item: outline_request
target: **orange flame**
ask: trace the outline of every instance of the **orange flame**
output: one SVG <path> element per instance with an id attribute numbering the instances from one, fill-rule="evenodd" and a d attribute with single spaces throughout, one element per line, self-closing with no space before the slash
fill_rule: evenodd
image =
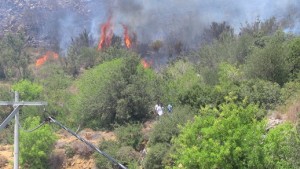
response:
<path id="1" fill-rule="evenodd" d="M 51 51 L 47 51 L 42 57 L 36 60 L 36 67 L 40 67 L 42 65 L 48 60 L 51 58 L 56 59 L 58 59 L 59 55 L 55 52 Z"/>
<path id="2" fill-rule="evenodd" d="M 152 60 L 151 62 L 149 62 L 144 59 L 143 60 L 142 58 L 141 63 L 145 69 L 150 68 L 152 64 Z"/>
<path id="3" fill-rule="evenodd" d="M 112 37 L 113 35 L 113 31 L 111 21 L 111 17 L 109 17 L 108 21 L 105 23 L 101 25 L 101 33 L 100 40 L 98 46 L 98 50 L 101 50 L 105 45 L 106 47 L 110 46 Z"/>
<path id="4" fill-rule="evenodd" d="M 131 48 L 132 43 L 131 40 L 131 39 L 128 32 L 128 27 L 124 25 L 123 24 L 124 32 L 124 41 L 127 48 Z"/>

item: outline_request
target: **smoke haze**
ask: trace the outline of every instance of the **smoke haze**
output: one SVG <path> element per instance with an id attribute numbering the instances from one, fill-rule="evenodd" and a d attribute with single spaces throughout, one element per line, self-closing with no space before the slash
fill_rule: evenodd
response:
<path id="1" fill-rule="evenodd" d="M 296 0 L 257 0 L 247 1 L 225 0 L 126 0 L 79 0 L 71 1 L 61 0 L 49 1 L 45 0 L 39 1 L 29 0 L 22 2 L 29 4 L 29 8 L 24 8 L 11 7 L 14 5 L 10 1 L 4 0 L 0 6 L 0 10 L 8 8 L 14 11 L 19 10 L 23 13 L 22 17 L 32 34 L 40 39 L 56 39 L 61 49 L 65 50 L 68 46 L 72 37 L 75 37 L 85 29 L 97 40 L 100 35 L 100 25 L 105 22 L 111 16 L 115 34 L 122 36 L 122 24 L 128 25 L 129 30 L 137 34 L 138 42 L 142 42 L 146 43 L 155 40 L 160 40 L 173 41 L 177 39 L 187 44 L 196 44 L 199 40 L 204 29 L 208 27 L 212 22 L 221 22 L 225 21 L 235 29 L 235 33 L 238 33 L 241 26 L 247 22 L 252 23 L 258 18 L 262 20 L 268 19 L 274 16 L 278 21 L 287 20 L 289 24 L 283 28 L 287 31 L 291 31 L 294 33 L 300 33 L 300 1 Z M 39 4 L 32 7 L 32 3 Z M 5 16 L 0 17 L 5 20 Z M 30 13 L 31 17 L 28 17 Z"/>

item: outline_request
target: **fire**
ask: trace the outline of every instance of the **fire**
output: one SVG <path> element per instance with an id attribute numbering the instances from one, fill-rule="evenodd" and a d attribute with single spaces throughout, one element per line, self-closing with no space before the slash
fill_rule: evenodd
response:
<path id="1" fill-rule="evenodd" d="M 51 51 L 47 51 L 43 56 L 36 60 L 36 67 L 40 67 L 42 65 L 48 60 L 52 58 L 54 59 L 58 59 L 59 55 L 55 52 Z"/>
<path id="2" fill-rule="evenodd" d="M 151 64 L 152 66 L 152 62 L 153 61 L 149 62 L 144 59 L 143 60 L 142 58 L 141 63 L 145 69 L 148 68 L 150 68 Z"/>
<path id="3" fill-rule="evenodd" d="M 127 48 L 131 48 L 132 43 L 131 40 L 131 39 L 128 32 L 128 27 L 125 25 L 123 25 L 124 31 L 124 41 Z"/>
<path id="4" fill-rule="evenodd" d="M 105 45 L 106 47 L 110 46 L 112 37 L 113 35 L 113 31 L 111 21 L 111 17 L 109 17 L 108 21 L 105 23 L 101 25 L 101 35 L 100 40 L 98 46 L 98 50 L 101 50 Z"/>

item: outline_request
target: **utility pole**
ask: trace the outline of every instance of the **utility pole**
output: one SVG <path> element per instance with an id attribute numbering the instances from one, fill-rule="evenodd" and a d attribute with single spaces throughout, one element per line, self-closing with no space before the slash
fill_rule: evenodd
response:
<path id="1" fill-rule="evenodd" d="M 15 93 L 14 101 L 13 102 L 9 101 L 0 101 L 0 107 L 1 105 L 5 106 L 12 105 L 14 109 L 6 119 L 1 123 L 0 127 L 0 131 L 5 128 L 8 123 L 10 122 L 14 115 L 15 117 L 14 136 L 14 169 L 19 169 L 19 111 L 22 106 L 38 106 L 47 105 L 47 103 L 45 102 L 23 102 L 25 101 L 19 102 L 19 94 L 16 90 Z"/>

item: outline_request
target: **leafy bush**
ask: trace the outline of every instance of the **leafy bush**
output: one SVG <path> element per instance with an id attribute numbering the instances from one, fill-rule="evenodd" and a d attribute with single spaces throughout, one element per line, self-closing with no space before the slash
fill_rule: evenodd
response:
<path id="1" fill-rule="evenodd" d="M 193 110 L 187 106 L 185 107 L 176 107 L 174 108 L 172 113 L 170 114 L 165 114 L 158 120 L 154 126 L 150 135 L 149 142 L 148 146 L 154 146 L 155 144 L 162 143 L 170 143 L 172 137 L 177 136 L 179 133 L 179 126 L 184 124 L 194 116 Z"/>
<path id="2" fill-rule="evenodd" d="M 197 84 L 184 93 L 179 95 L 179 100 L 180 104 L 185 105 L 189 105 L 195 108 L 199 108 L 206 105 L 217 105 L 224 101 L 224 98 L 223 93 L 215 87 L 213 87 L 203 84 Z"/>
<path id="3" fill-rule="evenodd" d="M 280 89 L 281 91 L 280 86 L 276 83 L 268 81 L 257 79 L 256 80 L 252 79 L 244 82 L 241 84 L 240 89 L 239 96 L 240 94 L 241 99 L 247 99 L 249 103 L 254 103 L 259 105 L 262 107 L 267 109 L 271 109 L 275 107 L 278 103 L 282 103 L 280 98 L 281 94 Z"/>
<path id="4" fill-rule="evenodd" d="M 12 86 L 12 88 L 14 91 L 18 91 L 20 95 L 20 100 L 29 101 L 33 101 L 31 100 L 37 99 L 39 98 L 41 93 L 43 89 L 42 86 L 41 86 L 36 83 L 34 83 L 28 80 L 21 80 Z"/>
<path id="5" fill-rule="evenodd" d="M 163 90 L 161 102 L 169 102 L 175 104 L 179 103 L 178 97 L 183 94 L 196 84 L 201 82 L 201 77 L 197 75 L 196 71 L 191 63 L 187 61 L 183 60 L 178 60 L 167 68 L 164 73 L 163 76 Z"/>
<path id="6" fill-rule="evenodd" d="M 27 168 L 27 167 L 33 169 L 48 168 L 48 159 L 53 147 L 56 140 L 56 137 L 52 131 L 50 126 L 46 124 L 37 130 L 34 131 L 30 133 L 26 132 L 22 130 L 20 132 L 20 163 L 22 167 Z M 39 125 L 40 121 L 39 117 L 34 117 L 30 118 L 26 118 L 23 127 L 27 129 L 31 129 Z"/>
<path id="7" fill-rule="evenodd" d="M 201 115 L 195 117 L 194 121 L 189 123 L 183 128 L 178 137 L 174 141 L 174 145 L 176 149 L 176 153 L 173 154 L 175 158 L 176 166 L 181 166 L 184 168 L 261 168 L 262 162 L 261 156 L 263 156 L 263 150 L 261 146 L 262 136 L 264 133 L 264 123 L 255 120 L 255 113 L 259 110 L 257 106 L 253 105 L 243 106 L 239 106 L 233 103 L 229 103 L 220 105 L 220 111 L 214 108 L 204 107 L 206 108 L 201 109 Z"/>
<path id="8" fill-rule="evenodd" d="M 168 151 L 170 149 L 170 145 L 169 145 L 165 143 L 159 143 L 149 148 L 148 153 L 145 158 L 144 163 L 143 165 L 145 169 L 160 169 L 164 167 L 162 162 L 165 155 Z"/>
<path id="9" fill-rule="evenodd" d="M 264 47 L 256 47 L 251 54 L 247 59 L 246 64 L 244 65 L 246 76 L 252 78 L 259 78 L 270 81 L 278 83 L 279 85 L 283 85 L 287 81 L 289 76 L 289 72 L 291 68 L 287 60 L 287 49 L 285 45 L 287 38 L 283 32 L 277 32 L 274 36 L 266 37 L 266 41 Z"/>
<path id="10" fill-rule="evenodd" d="M 99 149 L 103 151 L 107 154 L 115 159 L 120 163 L 126 166 L 134 166 L 137 162 L 139 155 L 132 147 L 128 146 L 122 146 L 115 141 L 104 141 L 100 143 Z M 107 158 L 97 153 L 95 156 L 96 158 L 96 166 L 102 169 L 118 169 L 118 166 L 111 161 Z"/>
<path id="11" fill-rule="evenodd" d="M 299 168 L 299 164 L 295 162 L 299 155 L 295 152 L 299 151 L 299 137 L 291 124 L 284 124 L 276 127 L 267 133 L 265 129 L 265 122 L 256 120 L 256 113 L 261 110 L 257 105 L 249 104 L 246 105 L 242 103 L 237 104 L 232 101 L 220 105 L 220 110 L 208 107 L 201 109 L 200 115 L 195 117 L 194 121 L 186 124 L 182 129 L 178 137 L 174 139 L 174 146 L 175 152 L 171 155 L 175 163 L 174 167 L 183 168 Z M 174 166 L 170 163 L 169 167 Z M 294 150 L 296 145 L 297 150 Z"/>
<path id="12" fill-rule="evenodd" d="M 73 108 L 76 113 L 79 117 L 79 121 L 83 122 L 85 126 L 93 128 L 111 127 L 113 123 L 123 124 L 127 122 L 137 121 L 141 121 L 149 116 L 150 108 L 155 94 L 153 88 L 155 80 L 154 72 L 149 69 L 145 69 L 141 66 L 139 57 L 135 55 L 131 55 L 131 56 L 106 62 L 92 69 L 87 71 L 80 78 L 77 83 L 79 92 L 75 99 L 75 102 Z"/>
<path id="13" fill-rule="evenodd" d="M 288 123 L 286 123 L 278 126 L 270 130 L 266 137 L 264 141 L 264 145 L 265 157 L 266 168 L 300 168 L 299 163 L 297 159 L 298 158 L 296 154 L 299 149 L 299 136 L 297 136 L 292 124 Z"/>
<path id="14" fill-rule="evenodd" d="M 129 146 L 135 148 L 133 149 L 137 149 L 138 146 L 142 138 L 141 127 L 143 127 L 139 124 L 127 124 L 129 125 L 120 126 L 115 129 L 115 132 L 117 136 L 118 142 L 123 146 Z"/>

